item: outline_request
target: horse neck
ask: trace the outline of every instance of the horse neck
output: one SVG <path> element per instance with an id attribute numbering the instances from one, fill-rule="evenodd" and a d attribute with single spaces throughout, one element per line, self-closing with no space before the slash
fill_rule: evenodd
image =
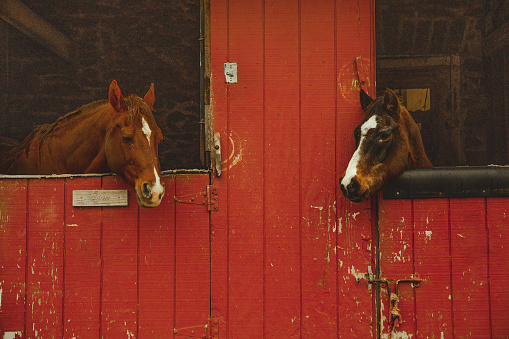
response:
<path id="1" fill-rule="evenodd" d="M 58 119 L 54 125 L 49 125 L 49 131 L 43 134 L 39 134 L 33 139 L 30 149 L 31 154 L 27 159 L 29 166 L 36 167 L 39 174 L 60 173 L 85 173 L 93 162 L 95 172 L 107 171 L 106 158 L 104 154 L 104 141 L 107 128 L 116 116 L 112 107 L 105 101 L 100 101 L 85 106 Z"/>

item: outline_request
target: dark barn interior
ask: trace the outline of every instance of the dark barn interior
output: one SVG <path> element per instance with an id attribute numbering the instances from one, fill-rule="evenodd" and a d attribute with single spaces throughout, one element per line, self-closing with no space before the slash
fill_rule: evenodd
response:
<path id="1" fill-rule="evenodd" d="M 103 1 L 89 0 L 68 2 L 24 0 L 8 0 L 0 4 L 0 76 L 0 135 L 21 140 L 37 125 L 52 122 L 58 117 L 88 102 L 107 98 L 108 85 L 115 78 L 125 94 L 135 93 L 142 96 L 153 81 L 156 89 L 155 116 L 165 138 L 160 147 L 162 169 L 204 168 L 200 139 L 200 0 Z M 433 1 L 410 0 L 404 2 L 393 0 L 376 0 L 377 90 L 382 91 L 389 87 L 397 90 L 420 125 L 427 152 L 435 166 L 507 164 L 509 158 L 509 3 L 505 0 Z M 20 23 L 18 9 L 25 6 L 37 19 L 22 14 Z M 50 29 L 50 38 L 41 35 Z"/>
<path id="2" fill-rule="evenodd" d="M 156 99 L 154 116 L 165 137 L 159 149 L 162 169 L 201 168 L 200 149 L 200 0 L 106 1 L 91 0 L 63 2 L 59 1 L 7 0 L 0 5 L 0 60 L 0 136 L 21 140 L 37 125 L 53 122 L 60 116 L 92 101 L 108 98 L 108 86 L 115 78 L 125 96 L 134 93 L 142 97 L 154 82 Z"/>
<path id="3" fill-rule="evenodd" d="M 427 153 L 435 166 L 509 164 L 509 2 L 504 0 L 433 1 L 408 0 L 403 2 L 394 0 L 375 0 L 376 12 L 377 81 L 377 90 L 382 91 L 387 87 L 407 90 L 402 92 L 404 99 L 408 97 L 411 101 L 406 103 L 417 122 L 421 124 L 421 130 Z M 425 90 L 419 95 L 417 89 Z"/>

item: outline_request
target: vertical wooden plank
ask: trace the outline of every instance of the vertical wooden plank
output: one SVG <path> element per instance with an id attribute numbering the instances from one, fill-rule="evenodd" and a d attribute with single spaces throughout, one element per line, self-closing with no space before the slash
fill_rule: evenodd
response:
<path id="1" fill-rule="evenodd" d="M 269 337 L 289 338 L 300 334 L 301 299 L 300 278 L 299 179 L 299 167 L 296 163 L 299 150 L 299 29 L 299 9 L 298 2 L 291 0 L 284 1 L 272 0 L 265 1 L 264 54 L 264 96 L 265 100 L 264 113 L 264 143 L 265 147 L 264 166 L 264 183 L 265 201 L 264 205 L 265 225 L 265 334 Z"/>
<path id="2" fill-rule="evenodd" d="M 230 151 L 236 152 L 228 166 L 228 198 L 229 284 L 229 337 L 259 337 L 263 327 L 263 299 L 264 270 L 263 251 L 264 246 L 263 183 L 263 159 L 264 153 L 263 130 L 263 32 L 262 1 L 238 1 L 230 0 L 229 5 L 229 45 L 229 61 L 238 63 L 238 84 L 229 85 L 229 102 L 227 122 L 227 134 L 232 144 Z"/>
<path id="3" fill-rule="evenodd" d="M 414 273 L 412 200 L 407 200 L 381 200 L 379 206 L 379 231 L 380 253 L 380 266 L 381 274 L 392 281 L 390 285 L 391 294 L 395 292 L 395 281 L 401 279 L 411 279 Z M 389 314 L 391 306 L 389 302 L 388 292 L 386 288 L 382 288 L 381 295 L 381 334 L 396 333 L 397 337 L 415 336 L 414 292 L 411 285 L 407 283 L 399 285 L 399 300 L 398 305 L 402 318 L 398 328 L 389 325 L 391 321 Z"/>
<path id="4" fill-rule="evenodd" d="M 140 209 L 139 254 L 139 337 L 156 338 L 171 337 L 174 329 L 174 294 L 175 288 L 174 284 L 175 262 L 175 203 L 173 198 L 175 194 L 175 175 L 161 178 L 165 186 L 165 195 L 160 205 L 153 209 Z"/>
<path id="5" fill-rule="evenodd" d="M 26 327 L 26 337 L 63 337 L 62 329 L 63 281 L 64 219 L 64 179 L 33 179 L 28 182 L 29 195 L 28 200 L 29 209 L 28 222 L 28 249 L 27 304 Z"/>
<path id="6" fill-rule="evenodd" d="M 228 102 L 227 97 L 228 87 L 225 83 L 225 77 L 223 68 L 224 62 L 228 61 L 228 1 L 224 0 L 210 1 L 210 7 L 211 73 L 211 107 L 213 111 L 214 127 L 221 137 L 222 173 L 220 177 L 213 176 L 213 180 L 220 193 L 218 197 L 219 210 L 211 214 L 211 306 L 212 316 L 219 320 L 219 332 L 228 338 L 228 321 L 229 299 L 228 254 L 229 250 L 228 241 L 228 193 L 229 177 L 228 170 L 232 160 L 234 159 L 230 142 L 230 135 L 227 129 L 227 122 Z"/>
<path id="7" fill-rule="evenodd" d="M 203 328 L 206 323 L 210 313 L 210 263 L 209 240 L 209 218 L 206 206 L 199 204 L 203 199 L 209 179 L 206 175 L 179 175 L 176 179 L 176 196 L 184 198 L 196 196 L 195 200 L 197 204 L 176 203 L 175 228 L 176 245 L 175 252 L 175 328 L 179 329 L 196 326 Z M 201 194 L 196 197 L 197 192 Z"/>
<path id="8" fill-rule="evenodd" d="M 137 280 L 138 242 L 138 205 L 135 192 L 129 187 L 129 202 L 128 207 L 103 207 L 102 241 L 102 294 L 101 317 L 101 337 L 135 337 L 137 333 L 137 309 L 138 295 Z M 103 177 L 102 189 L 128 189 L 128 185 L 118 176 Z"/>
<path id="9" fill-rule="evenodd" d="M 489 241 L 489 264 L 488 268 L 491 310 L 491 332 L 492 338 L 509 338 L 509 324 L 507 314 L 509 302 L 509 290 L 506 285 L 507 282 L 509 262 L 509 227 L 508 202 L 507 198 L 487 198 L 487 217 Z"/>
<path id="10" fill-rule="evenodd" d="M 15 333 L 21 336 L 24 332 L 25 328 L 25 320 L 24 316 L 25 308 L 25 281 L 26 259 L 26 241 L 27 237 L 26 230 L 27 192 L 27 180 L 23 179 L 0 179 L 0 337 L 7 336 L 7 333 Z"/>
<path id="11" fill-rule="evenodd" d="M 10 25 L 6 22 L 2 20 L 0 23 L 0 74 L 4 74 L 0 79 L 0 107 L 9 107 L 9 97 L 10 89 L 8 85 L 9 77 L 9 54 L 12 53 L 9 49 L 9 33 Z M 9 109 L 2 109 L 0 112 L 0 121 L 4 122 L 0 127 L 0 135 L 5 136 L 9 135 L 10 129 L 12 128 L 8 122 L 11 121 L 11 117 L 9 115 Z"/>
<path id="12" fill-rule="evenodd" d="M 334 38 L 334 1 L 315 2 L 302 0 L 300 11 L 300 30 L 301 92 L 300 151 L 299 162 L 301 170 L 300 177 L 301 190 L 302 274 L 302 336 L 332 338 L 337 336 L 338 330 L 336 285 L 337 263 L 336 257 L 335 170 L 335 120 L 336 100 Z"/>
<path id="13" fill-rule="evenodd" d="M 423 281 L 415 291 L 416 295 L 416 332 L 419 336 L 431 338 L 436 337 L 452 338 L 453 332 L 451 288 L 450 256 L 449 199 L 414 199 L 414 240 L 415 272 L 419 274 Z"/>
<path id="14" fill-rule="evenodd" d="M 452 278 L 452 292 L 454 324 L 454 337 L 471 337 L 475 338 L 489 336 L 488 332 L 490 327 L 489 296 L 487 270 L 487 245 L 485 199 L 481 198 L 470 198 L 466 199 L 451 199 L 450 208 L 451 238 Z"/>
<path id="15" fill-rule="evenodd" d="M 339 182 L 355 149 L 354 130 L 364 117 L 359 101 L 358 82 L 354 61 L 359 57 L 363 60 L 365 80 L 363 87 L 369 93 L 374 93 L 374 77 L 375 71 L 374 62 L 374 29 L 373 25 L 374 9 L 373 2 L 368 0 L 359 1 L 335 1 L 336 31 L 336 55 L 335 76 L 337 108 L 336 116 L 336 165 L 337 227 L 338 294 L 339 337 L 346 336 L 362 338 L 372 337 L 376 323 L 376 316 L 373 305 L 372 295 L 376 289 L 366 283 L 362 276 L 371 269 L 372 274 L 376 273 L 374 262 L 375 245 L 372 236 L 372 221 L 371 200 L 358 204 L 349 202 L 341 193 Z"/>
<path id="16" fill-rule="evenodd" d="M 73 190 L 101 189 L 101 177 L 96 177 L 66 179 L 65 198 L 65 275 L 64 322 L 64 338 L 81 337 L 99 337 L 101 273 L 101 207 L 73 207 Z"/>

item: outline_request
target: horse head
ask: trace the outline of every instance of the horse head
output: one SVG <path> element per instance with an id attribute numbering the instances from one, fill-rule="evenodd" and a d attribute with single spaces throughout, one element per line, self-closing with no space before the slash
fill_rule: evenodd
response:
<path id="1" fill-rule="evenodd" d="M 407 169 L 421 167 L 431 167 L 432 165 L 426 155 L 418 126 L 392 90 L 386 89 L 384 95 L 373 100 L 362 89 L 360 95 L 361 105 L 365 113 L 364 121 L 353 131 L 357 147 L 340 181 L 341 190 L 346 198 L 354 202 L 360 202 L 365 200 L 380 189 L 387 181 L 400 175 Z"/>
<path id="2" fill-rule="evenodd" d="M 158 158 L 158 146 L 162 139 L 162 133 L 153 116 L 152 111 L 155 99 L 153 83 L 143 99 L 133 94 L 124 98 L 115 80 L 113 80 L 109 89 L 109 102 L 113 109 L 111 113 L 115 115 L 110 124 L 106 134 L 104 150 L 108 167 L 115 173 L 124 178 L 127 183 L 134 187 L 139 204 L 143 207 L 155 207 L 159 205 L 164 194 L 164 185 L 161 181 L 160 172 L 160 166 Z"/>

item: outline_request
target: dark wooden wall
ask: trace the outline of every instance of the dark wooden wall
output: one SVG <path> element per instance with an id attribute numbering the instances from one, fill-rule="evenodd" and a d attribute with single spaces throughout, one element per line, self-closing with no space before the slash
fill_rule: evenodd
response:
<path id="1" fill-rule="evenodd" d="M 0 20 L 0 105 L 0 136 L 22 139 L 37 125 L 54 121 L 58 117 L 93 100 L 107 99 L 108 87 L 114 78 L 125 94 L 135 93 L 143 97 L 149 87 L 154 81 L 156 90 L 155 116 L 165 136 L 160 152 L 163 168 L 201 168 L 199 143 L 200 75 L 200 0 L 144 1 L 105 1 L 89 0 L 73 2 L 23 0 L 22 3 L 70 40 L 72 48 L 70 61 L 65 60 L 5 21 Z"/>
<path id="2" fill-rule="evenodd" d="M 486 0 L 486 36 L 484 46 L 484 61 L 486 65 L 487 76 L 486 87 L 491 95 L 488 107 L 490 111 L 488 115 L 493 122 L 493 127 L 489 131 L 487 141 L 489 145 L 488 151 L 490 156 L 494 158 L 496 162 L 507 164 L 509 157 L 509 140 L 507 136 L 509 128 L 509 2 L 501 0 Z"/>
<path id="3" fill-rule="evenodd" d="M 450 114 L 441 110 L 433 112 L 436 122 L 432 129 L 439 131 L 434 145 L 438 154 L 448 154 L 438 160 L 435 165 L 467 165 L 507 164 L 509 117 L 507 118 L 508 107 L 503 98 L 509 70 L 502 40 L 507 45 L 508 35 L 509 5 L 505 0 L 433 1 L 406 1 L 403 5 L 400 1 L 390 0 L 381 0 L 376 2 L 376 24 L 377 56 L 381 61 L 385 58 L 396 60 L 411 57 L 418 58 L 420 63 L 425 57 L 458 58 L 458 84 L 452 83 L 450 87 L 458 86 L 459 90 L 453 89 L 446 96 L 446 110 L 450 111 L 450 105 L 457 105 L 454 115 L 441 120 L 439 116 Z M 377 73 L 378 90 L 386 86 L 402 86 L 389 72 Z M 437 89 L 444 90 L 443 77 L 432 77 L 437 68 L 428 68 L 430 81 L 422 81 L 428 88 Z M 406 78 L 419 77 L 420 68 L 417 64 L 413 69 L 409 70 Z M 493 33 L 499 34 L 503 39 L 492 44 Z M 454 136 L 454 140 L 447 139 L 449 135 Z M 377 72 L 381 71 L 382 67 L 377 67 Z"/>

